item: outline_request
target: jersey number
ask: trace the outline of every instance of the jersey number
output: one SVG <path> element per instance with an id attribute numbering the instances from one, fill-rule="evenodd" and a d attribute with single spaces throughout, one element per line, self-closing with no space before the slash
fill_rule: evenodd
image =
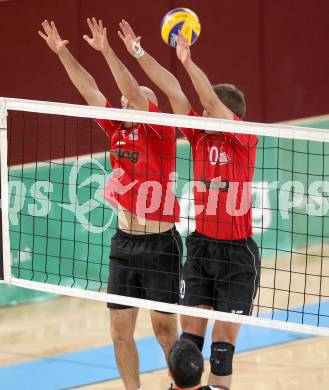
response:
<path id="1" fill-rule="evenodd" d="M 210 149 L 209 156 L 210 163 L 213 165 L 216 165 L 217 161 L 218 163 L 219 152 L 217 147 L 216 146 L 212 146 Z"/>

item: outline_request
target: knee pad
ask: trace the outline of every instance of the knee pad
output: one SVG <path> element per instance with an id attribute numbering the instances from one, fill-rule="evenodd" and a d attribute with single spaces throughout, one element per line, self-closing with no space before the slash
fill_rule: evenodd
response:
<path id="1" fill-rule="evenodd" d="M 187 333 L 183 332 L 180 337 L 180 339 L 190 340 L 191 341 L 197 346 L 201 353 L 204 343 L 204 337 L 203 337 L 189 333 Z"/>
<path id="2" fill-rule="evenodd" d="M 232 344 L 224 342 L 213 342 L 211 346 L 211 355 L 210 359 L 211 369 L 211 373 L 217 376 L 227 376 L 232 374 L 232 366 L 233 356 L 235 348 Z"/>

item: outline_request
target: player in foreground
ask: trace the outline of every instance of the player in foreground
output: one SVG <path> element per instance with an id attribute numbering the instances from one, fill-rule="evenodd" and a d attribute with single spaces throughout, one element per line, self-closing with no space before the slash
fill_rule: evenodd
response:
<path id="1" fill-rule="evenodd" d="M 169 371 L 170 375 L 174 381 L 174 383 L 169 390 L 211 390 L 220 389 L 227 390 L 227 387 L 217 386 L 201 386 L 201 379 L 204 369 L 204 360 L 201 352 L 195 344 L 189 340 L 181 339 L 173 344 L 170 351 L 168 364 L 169 366 Z"/>
<path id="2" fill-rule="evenodd" d="M 112 205 L 118 207 L 119 227 L 111 242 L 110 269 L 108 288 L 109 293 L 172 303 L 176 303 L 179 298 L 179 271 L 182 243 L 174 224 L 179 215 L 179 206 L 174 195 L 169 188 L 170 183 L 169 174 L 175 171 L 175 129 L 171 127 L 154 126 L 135 123 L 125 123 L 107 120 L 97 120 L 98 124 L 102 127 L 111 141 L 111 149 L 110 162 L 115 173 L 105 188 L 105 196 Z M 148 88 L 139 86 L 135 79 L 115 54 L 109 45 L 105 27 L 93 18 L 88 23 L 92 36 L 83 36 L 89 45 L 103 55 L 122 94 L 122 108 L 158 112 L 156 95 Z M 137 308 L 109 303 L 111 323 L 111 333 L 114 344 L 117 363 L 126 389 L 135 390 L 140 388 L 137 351 L 133 336 L 138 312 Z M 53 22 L 43 21 L 44 32 L 39 31 L 39 35 L 45 40 L 49 47 L 60 59 L 74 85 L 89 105 L 104 107 L 112 107 L 100 91 L 94 79 L 76 60 L 67 47 L 68 41 L 61 39 Z M 170 347 L 177 338 L 177 322 L 176 315 L 151 311 L 151 318 L 154 332 L 167 357 Z M 152 180 L 153 185 L 161 186 L 161 192 L 151 198 L 151 192 L 147 180 Z M 166 197 L 171 205 L 166 212 L 164 208 Z M 155 209 L 152 202 L 159 206 Z M 166 150 L 165 156 L 161 150 Z"/>
<path id="3" fill-rule="evenodd" d="M 258 247 L 252 237 L 251 190 L 256 154 L 257 137 L 252 135 L 213 132 L 195 129 L 182 129 L 192 148 L 194 163 L 194 202 L 199 211 L 196 217 L 196 231 L 187 237 L 187 260 L 183 268 L 181 283 L 181 304 L 233 313 L 250 315 L 254 298 L 259 284 L 259 269 L 260 263 Z M 180 35 L 177 39 L 177 55 L 190 77 L 204 109 L 203 116 L 222 119 L 239 120 L 244 116 L 246 108 L 243 94 L 234 85 L 224 84 L 212 86 L 204 73 L 192 60 L 190 50 L 184 37 Z M 183 92 L 177 79 L 141 48 L 140 40 L 126 21 L 121 21 L 119 34 L 129 52 L 136 57 L 140 65 L 152 81 L 168 96 L 174 114 L 197 116 Z M 232 363 L 235 345 L 240 325 L 216 320 L 212 334 L 211 357 L 211 372 L 208 380 L 208 384 L 230 387 L 232 378 Z M 183 333 L 181 337 L 193 340 L 202 351 L 207 323 L 207 319 L 181 316 Z"/>

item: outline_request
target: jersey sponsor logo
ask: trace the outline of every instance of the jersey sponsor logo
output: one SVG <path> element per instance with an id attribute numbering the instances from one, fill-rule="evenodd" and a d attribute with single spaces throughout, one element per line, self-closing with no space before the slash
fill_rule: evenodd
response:
<path id="1" fill-rule="evenodd" d="M 230 162 L 230 158 L 226 152 L 220 151 L 219 151 L 217 146 L 213 146 L 210 148 L 209 155 L 209 160 L 212 166 L 217 164 L 222 165 L 226 164 Z"/>
<path id="2" fill-rule="evenodd" d="M 223 192 L 228 192 L 230 185 L 229 181 L 227 180 L 214 180 L 216 179 L 207 180 L 203 178 L 201 178 L 200 181 L 201 182 L 204 184 L 207 189 L 212 190 Z"/>
<path id="3" fill-rule="evenodd" d="M 131 152 L 127 150 L 123 150 L 119 149 L 120 150 L 112 150 L 111 153 L 115 158 L 119 158 L 131 161 L 134 163 L 137 163 L 139 159 L 139 155 L 140 153 L 136 151 L 132 152 Z"/>
<path id="4" fill-rule="evenodd" d="M 128 140 L 134 141 L 138 141 L 138 129 L 133 129 L 130 133 L 128 137 L 130 139 Z"/>
<path id="5" fill-rule="evenodd" d="M 230 159 L 227 153 L 225 152 L 220 152 L 219 159 L 218 161 L 220 165 L 226 164 L 230 162 Z"/>

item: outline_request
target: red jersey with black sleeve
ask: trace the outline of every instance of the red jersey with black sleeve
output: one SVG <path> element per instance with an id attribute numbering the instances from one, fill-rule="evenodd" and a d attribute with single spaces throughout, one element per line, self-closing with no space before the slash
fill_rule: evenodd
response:
<path id="1" fill-rule="evenodd" d="M 209 134 L 202 130 L 194 129 L 182 129 L 183 133 L 189 141 L 192 149 L 194 177 L 194 201 L 196 213 L 196 231 L 209 237 L 221 240 L 237 240 L 252 237 L 252 181 L 256 157 L 257 136 L 253 135 L 233 133 L 226 133 Z M 189 116 L 199 116 L 192 109 Z M 241 120 L 235 115 L 233 120 Z"/>
<path id="2" fill-rule="evenodd" d="M 111 142 L 110 161 L 113 171 L 110 178 L 105 187 L 104 196 L 114 208 L 120 205 L 124 208 L 142 218 L 155 221 L 172 222 L 179 221 L 179 204 L 172 190 L 174 186 L 176 162 L 176 136 L 175 129 L 171 127 L 138 123 L 134 124 L 129 128 L 125 128 L 123 122 L 97 119 L 96 121 L 106 133 Z M 158 108 L 153 102 L 149 101 L 149 112 L 160 112 Z M 106 107 L 111 108 L 111 103 L 107 102 Z"/>

